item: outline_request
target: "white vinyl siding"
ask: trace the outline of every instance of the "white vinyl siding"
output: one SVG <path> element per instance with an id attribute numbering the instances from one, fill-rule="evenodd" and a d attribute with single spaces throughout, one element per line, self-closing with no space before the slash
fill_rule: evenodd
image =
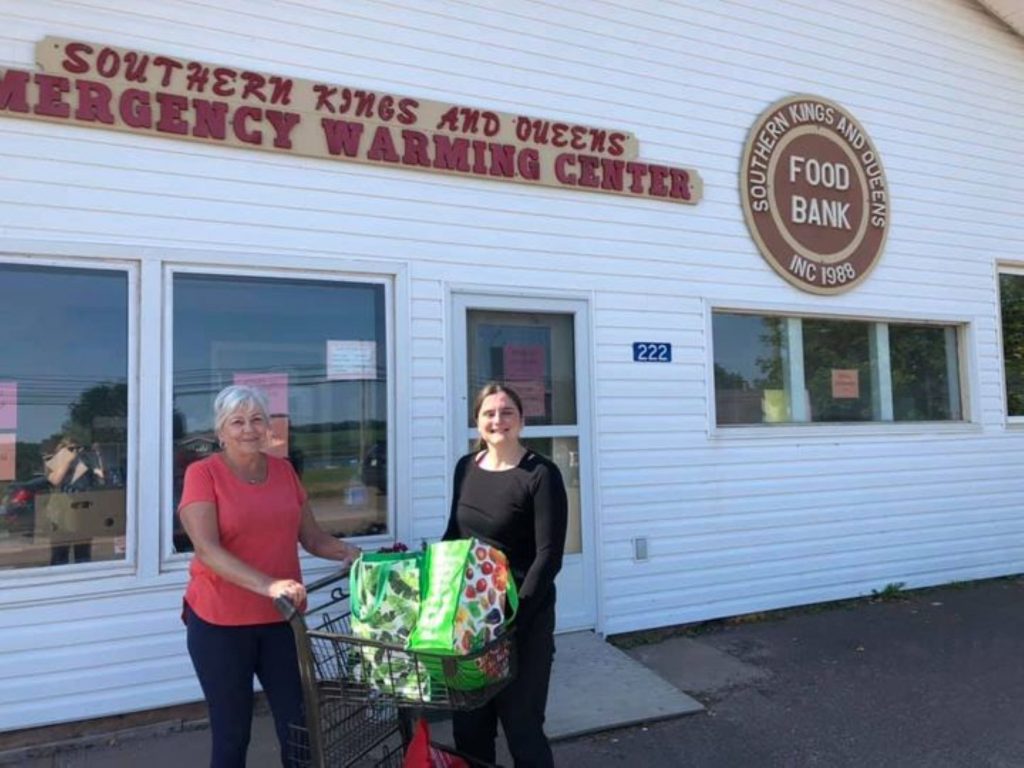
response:
<path id="1" fill-rule="evenodd" d="M 588 298 L 592 323 L 594 508 L 600 632 L 613 633 L 865 594 L 896 581 L 911 587 L 1024 571 L 1024 476 L 1018 470 L 1024 433 L 1006 428 L 995 264 L 1024 259 L 1024 161 L 1024 43 L 971 0 L 722 2 L 643 0 L 389 2 L 168 0 L 0 0 L 0 66 L 32 70 L 37 40 L 56 35 L 401 95 L 633 131 L 643 159 L 699 169 L 705 198 L 694 206 L 235 149 L 0 116 L 0 253 L 24 256 L 59 255 L 139 264 L 144 299 L 139 307 L 138 504 L 142 517 L 133 542 L 137 570 L 97 569 L 93 577 L 18 575 L 0 597 L 0 731 L 200 699 L 178 614 L 186 576 L 183 562 L 160 565 L 162 434 L 159 292 L 163 263 L 369 273 L 395 279 L 395 530 L 411 546 L 440 534 L 447 516 L 451 356 L 448 302 L 452 285 Z M 710 307 L 744 308 L 786 314 L 946 321 L 963 326 L 965 424 L 901 427 L 815 425 L 766 435 L 721 435 L 710 420 Z M 892 204 L 891 229 L 879 265 L 859 288 L 839 296 L 810 296 L 786 284 L 763 262 L 747 230 L 739 203 L 738 172 L 746 133 L 764 107 L 794 92 L 815 93 L 844 105 L 869 132 L 885 167 Z M 645 339 L 673 343 L 671 365 L 633 364 L 630 345 Z M 647 536 L 649 559 L 634 562 L 631 539 Z"/>

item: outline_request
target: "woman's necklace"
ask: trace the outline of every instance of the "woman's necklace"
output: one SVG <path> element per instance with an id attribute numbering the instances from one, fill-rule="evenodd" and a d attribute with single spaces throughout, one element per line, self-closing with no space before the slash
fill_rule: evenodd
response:
<path id="1" fill-rule="evenodd" d="M 224 458 L 229 467 L 234 475 L 244 482 L 251 485 L 259 484 L 265 480 L 266 476 L 266 465 L 264 460 L 254 476 L 250 473 L 245 471 L 238 465 L 229 459 L 225 453 Z"/>

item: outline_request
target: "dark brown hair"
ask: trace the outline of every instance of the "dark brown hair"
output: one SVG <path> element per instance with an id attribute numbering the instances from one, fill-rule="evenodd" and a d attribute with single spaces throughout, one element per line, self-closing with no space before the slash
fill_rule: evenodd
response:
<path id="1" fill-rule="evenodd" d="M 474 423 L 478 421 L 479 414 L 485 399 L 492 395 L 503 393 L 513 402 L 519 414 L 521 420 L 524 420 L 522 400 L 519 395 L 512 389 L 506 385 L 499 382 L 492 381 L 483 386 L 479 391 L 474 401 L 473 414 Z M 476 452 L 483 450 L 486 446 L 482 438 L 478 438 L 473 449 Z"/>

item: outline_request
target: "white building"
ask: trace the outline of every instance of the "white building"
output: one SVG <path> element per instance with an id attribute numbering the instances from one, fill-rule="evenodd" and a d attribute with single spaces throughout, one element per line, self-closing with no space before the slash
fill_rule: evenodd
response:
<path id="1" fill-rule="evenodd" d="M 323 523 L 369 547 L 438 537 L 448 514 L 450 471 L 469 441 L 471 389 L 492 377 L 511 380 L 525 396 L 531 443 L 563 465 L 576 515 L 560 588 L 560 626 L 615 633 L 867 594 L 895 583 L 915 587 L 1016 573 L 1024 567 L 1022 318 L 1024 173 L 1024 41 L 973 0 L 725 2 L 397 2 L 125 0 L 0 0 L 0 294 L 0 487 L 4 490 L 0 564 L 0 731 L 198 700 L 179 615 L 189 553 L 173 519 L 176 480 L 189 459 L 211 449 L 211 395 L 228 382 L 255 377 L 271 392 L 280 452 L 297 461 Z M 820 227 L 840 239 L 876 236 L 877 255 L 847 272 L 844 240 L 810 268 L 787 250 L 778 269 L 795 264 L 832 293 L 811 292 L 767 263 L 773 236 L 755 233 L 750 157 L 782 152 L 785 117 L 765 110 L 797 93 L 799 104 L 833 105 L 864 133 L 885 170 L 877 186 L 859 151 L 815 144 L 824 132 L 808 122 L 773 168 L 772 201 L 792 193 L 781 219 L 804 252 Z M 86 463 L 54 482 L 63 437 L 80 446 Z"/>

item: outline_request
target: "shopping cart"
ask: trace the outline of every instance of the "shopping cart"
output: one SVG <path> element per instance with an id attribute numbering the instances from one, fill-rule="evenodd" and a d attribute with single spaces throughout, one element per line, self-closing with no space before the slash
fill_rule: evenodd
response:
<path id="1" fill-rule="evenodd" d="M 308 606 L 303 615 L 284 597 L 274 602 L 290 624 L 295 637 L 304 701 L 305 725 L 290 728 L 288 764 L 300 768 L 400 768 L 417 719 L 429 710 L 474 709 L 486 703 L 514 678 L 516 671 L 515 643 L 510 631 L 471 654 L 455 657 L 408 651 L 404 648 L 353 636 L 350 631 L 348 596 L 342 583 L 347 576 L 347 568 L 306 585 Z M 466 667 L 487 672 L 487 685 L 469 690 L 463 688 Z M 486 764 L 462 756 L 473 768 L 485 768 Z M 438 747 L 451 754 L 458 754 L 447 747 Z"/>

